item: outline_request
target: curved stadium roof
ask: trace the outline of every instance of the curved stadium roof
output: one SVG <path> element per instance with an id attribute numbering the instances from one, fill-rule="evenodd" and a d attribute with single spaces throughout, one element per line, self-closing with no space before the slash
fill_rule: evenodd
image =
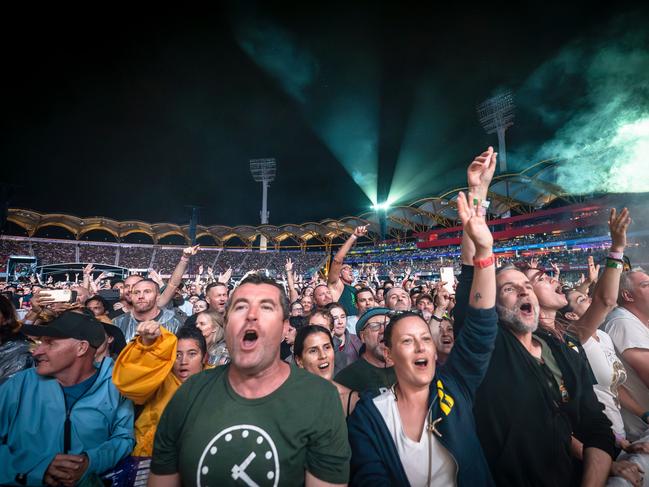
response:
<path id="1" fill-rule="evenodd" d="M 304 245 L 311 241 L 325 245 L 340 237 L 345 237 L 360 225 L 368 225 L 368 237 L 375 241 L 379 241 L 380 225 L 376 212 L 368 212 L 357 216 L 296 224 L 228 227 L 223 225 L 197 226 L 196 237 L 210 236 L 220 246 L 225 246 L 228 240 L 237 238 L 251 246 L 259 236 L 265 236 L 271 244 L 279 246 L 288 237 Z M 556 167 L 555 161 L 541 161 L 519 173 L 496 176 L 488 192 L 491 202 L 489 213 L 496 217 L 512 210 L 521 213 L 528 213 L 545 206 L 559 198 L 571 204 L 576 200 L 554 183 Z M 24 209 L 9 209 L 7 220 L 23 228 L 31 236 L 46 226 L 58 226 L 68 230 L 78 239 L 90 231 L 101 230 L 110 233 L 117 239 L 121 239 L 133 233 L 142 233 L 150 236 L 156 244 L 160 239 L 173 235 L 179 236 L 189 242 L 189 226 L 166 223 L 152 224 L 135 220 L 119 221 L 103 217 L 82 218 L 64 214 L 44 214 Z M 455 225 L 457 220 L 456 200 L 458 193 L 467 188 L 456 188 L 440 195 L 421 199 L 405 206 L 396 206 L 387 210 L 387 234 L 389 238 L 400 239 L 413 232 L 421 232 L 435 227 Z"/>

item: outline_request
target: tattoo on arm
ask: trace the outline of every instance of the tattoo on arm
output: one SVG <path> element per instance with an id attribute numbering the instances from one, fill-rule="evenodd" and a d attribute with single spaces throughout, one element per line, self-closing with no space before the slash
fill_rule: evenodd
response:
<path id="1" fill-rule="evenodd" d="M 476 302 L 480 300 L 482 297 L 480 293 L 478 292 L 477 291 L 474 295 L 474 299 Z"/>

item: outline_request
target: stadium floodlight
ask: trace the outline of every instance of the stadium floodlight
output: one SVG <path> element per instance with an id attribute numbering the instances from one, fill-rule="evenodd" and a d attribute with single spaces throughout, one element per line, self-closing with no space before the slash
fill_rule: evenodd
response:
<path id="1" fill-rule="evenodd" d="M 500 173 L 507 173 L 507 166 L 505 136 L 506 129 L 513 125 L 515 107 L 512 92 L 508 90 L 486 100 L 477 106 L 477 113 L 480 122 L 487 134 L 497 133 L 498 137 L 498 156 L 500 163 Z"/>
<path id="2" fill-rule="evenodd" d="M 267 206 L 268 189 L 270 182 L 274 181 L 276 173 L 276 162 L 275 158 L 266 158 L 262 159 L 252 159 L 249 161 L 251 174 L 254 180 L 262 183 L 262 208 L 260 212 L 261 220 L 261 224 L 263 225 L 268 223 L 269 213 Z M 266 237 L 262 235 L 260 239 L 260 250 L 266 250 L 267 246 L 267 242 Z"/>

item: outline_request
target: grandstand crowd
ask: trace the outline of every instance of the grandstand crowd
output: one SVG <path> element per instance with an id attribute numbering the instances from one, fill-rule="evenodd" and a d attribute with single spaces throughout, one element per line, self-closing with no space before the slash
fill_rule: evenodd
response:
<path id="1" fill-rule="evenodd" d="M 545 243 L 598 235 L 582 229 L 551 236 L 524 236 L 512 241 L 495 241 L 486 219 L 488 192 L 498 158 L 490 147 L 467 166 L 467 192 L 457 197 L 461 245 L 421 249 L 405 244 L 360 249 L 356 244 L 368 231 L 359 225 L 330 259 L 323 252 L 262 252 L 70 242 L 2 238 L 0 250 L 5 264 L 9 256 L 35 256 L 41 265 L 83 263 L 79 271 L 47 276 L 35 271 L 7 276 L 0 298 L 0 485 L 138 485 L 165 486 L 196 485 L 599 486 L 649 486 L 649 446 L 649 275 L 627 257 L 632 216 L 627 208 L 611 208 L 606 243 L 529 251 L 504 251 L 513 245 Z M 123 276 L 110 275 L 100 266 L 118 266 L 132 270 Z M 439 274 L 451 267 L 451 278 L 443 281 Z"/>

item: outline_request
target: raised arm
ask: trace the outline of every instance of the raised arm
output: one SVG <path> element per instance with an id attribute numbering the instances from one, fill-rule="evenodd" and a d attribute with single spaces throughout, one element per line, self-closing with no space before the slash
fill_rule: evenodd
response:
<path id="1" fill-rule="evenodd" d="M 623 266 L 622 256 L 626 245 L 626 237 L 627 229 L 631 221 L 628 209 L 624 208 L 618 215 L 614 208 L 610 211 L 609 226 L 612 242 L 609 256 L 606 267 L 594 291 L 592 302 L 583 315 L 574 324 L 582 344 L 592 336 L 603 322 L 608 314 L 616 305 Z"/>
<path id="2" fill-rule="evenodd" d="M 199 245 L 195 245 L 183 249 L 183 253 L 168 282 L 164 291 L 158 299 L 157 305 L 162 308 L 166 306 L 172 299 L 176 290 L 180 284 L 183 276 L 187 268 L 190 258 L 197 253 L 200 247 Z"/>
<path id="3" fill-rule="evenodd" d="M 293 263 L 291 259 L 287 258 L 286 262 L 285 267 L 287 278 L 288 293 L 290 302 L 292 303 L 298 300 L 299 296 L 298 292 L 295 290 L 295 286 L 293 268 Z"/>
<path id="4" fill-rule="evenodd" d="M 340 279 L 340 272 L 342 268 L 344 259 L 347 254 L 355 243 L 358 238 L 367 234 L 367 226 L 358 226 L 338 251 L 335 255 L 330 266 L 327 281 L 328 286 L 338 286 Z"/>
<path id="5" fill-rule="evenodd" d="M 486 210 L 481 205 L 481 200 L 469 193 L 469 202 L 464 194 L 460 192 L 457 199 L 458 213 L 463 224 L 463 232 L 471 241 L 475 250 L 473 258 L 474 272 L 469 301 L 470 306 L 477 309 L 488 309 L 494 307 L 496 298 L 495 263 L 492 249 L 493 245 L 493 238 L 485 220 Z"/>
<path id="6" fill-rule="evenodd" d="M 497 160 L 497 154 L 490 145 L 487 150 L 475 158 L 469 166 L 467 170 L 467 175 L 468 191 L 472 198 L 477 198 L 481 203 L 487 201 L 488 189 L 495 171 Z M 461 260 L 463 264 L 472 266 L 476 250 L 473 242 L 467 233 L 463 231 L 461 247 Z"/>
<path id="7" fill-rule="evenodd" d="M 453 310 L 454 322 L 454 332 L 457 337 L 463 325 L 470 296 L 470 290 L 473 277 L 473 258 L 476 252 L 475 245 L 467 233 L 463 232 L 461 244 L 461 252 L 462 272 L 459 277 L 456 292 L 456 305 Z M 487 150 L 474 158 L 467 170 L 467 182 L 472 198 L 477 198 L 481 202 L 486 201 L 489 186 L 496 168 L 497 154 L 490 145 Z"/>

